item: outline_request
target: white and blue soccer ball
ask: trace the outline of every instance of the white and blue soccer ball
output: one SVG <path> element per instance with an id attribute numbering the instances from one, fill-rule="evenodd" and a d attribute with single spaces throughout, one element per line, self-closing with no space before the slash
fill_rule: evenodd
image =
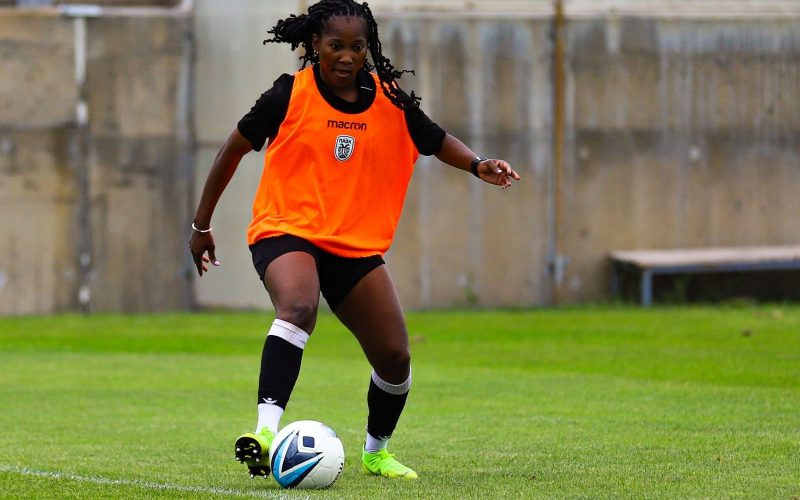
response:
<path id="1" fill-rule="evenodd" d="M 269 449 L 269 458 L 272 475 L 282 488 L 325 488 L 330 486 L 337 480 L 343 469 L 345 456 L 343 446 L 336 434 L 331 428 L 321 422 L 310 420 L 302 420 L 287 425 L 275 436 Z"/>

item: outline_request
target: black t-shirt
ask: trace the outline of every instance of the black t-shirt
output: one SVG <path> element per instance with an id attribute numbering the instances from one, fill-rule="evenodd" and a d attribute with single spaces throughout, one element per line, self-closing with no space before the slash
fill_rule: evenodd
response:
<path id="1" fill-rule="evenodd" d="M 260 151 L 268 139 L 276 135 L 287 113 L 294 80 L 294 75 L 283 74 L 274 83 L 272 88 L 262 94 L 250 111 L 238 122 L 238 130 L 251 144 L 254 150 Z M 417 107 L 413 106 L 404 111 L 409 134 L 420 154 L 429 156 L 438 153 L 441 148 L 446 132 Z M 333 91 L 325 85 L 320 75 L 318 65 L 315 65 L 313 70 L 317 87 L 323 97 L 332 107 L 344 113 L 355 114 L 366 111 L 374 101 L 376 93 L 375 79 L 367 72 L 362 70 L 357 76 L 357 83 L 359 90 L 358 100 L 354 102 L 347 101 L 335 95 Z"/>

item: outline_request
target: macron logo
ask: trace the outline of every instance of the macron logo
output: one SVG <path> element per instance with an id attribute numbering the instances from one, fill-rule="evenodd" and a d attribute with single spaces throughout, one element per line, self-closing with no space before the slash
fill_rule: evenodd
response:
<path id="1" fill-rule="evenodd" d="M 344 129 L 349 130 L 363 131 L 367 131 L 367 124 L 360 122 L 349 122 L 333 120 L 328 120 L 327 125 L 328 128 Z"/>
<path id="2" fill-rule="evenodd" d="M 265 403 L 270 405 L 274 405 L 277 404 L 278 401 L 274 399 L 270 398 L 262 398 Z"/>

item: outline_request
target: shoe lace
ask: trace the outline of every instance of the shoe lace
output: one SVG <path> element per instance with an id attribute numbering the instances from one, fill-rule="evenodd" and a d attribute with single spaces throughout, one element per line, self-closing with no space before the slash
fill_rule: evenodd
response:
<path id="1" fill-rule="evenodd" d="M 371 453 L 372 457 L 369 461 L 376 466 L 380 466 L 381 468 L 392 467 L 396 464 L 400 463 L 395 459 L 395 455 L 391 453 L 384 449 L 376 451 L 378 452 Z"/>

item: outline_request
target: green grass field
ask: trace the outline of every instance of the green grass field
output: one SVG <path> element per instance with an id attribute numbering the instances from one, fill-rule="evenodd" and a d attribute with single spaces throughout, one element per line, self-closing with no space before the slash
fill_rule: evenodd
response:
<path id="1" fill-rule="evenodd" d="M 409 314 L 415 384 L 390 449 L 420 473 L 420 480 L 399 482 L 361 475 L 357 462 L 366 420 L 365 396 L 370 370 L 352 337 L 330 316 L 323 316 L 307 348 L 301 377 L 283 421 L 319 419 L 338 431 L 348 454 L 343 475 L 329 491 L 281 491 L 273 480 L 251 479 L 232 456 L 234 437 L 255 426 L 255 394 L 261 347 L 272 316 L 261 312 L 182 315 L 0 318 L 0 498 L 438 498 L 758 498 L 797 499 L 800 495 L 800 307 L 765 307 L 632 310 L 612 307 L 512 312 L 434 312 Z"/>

